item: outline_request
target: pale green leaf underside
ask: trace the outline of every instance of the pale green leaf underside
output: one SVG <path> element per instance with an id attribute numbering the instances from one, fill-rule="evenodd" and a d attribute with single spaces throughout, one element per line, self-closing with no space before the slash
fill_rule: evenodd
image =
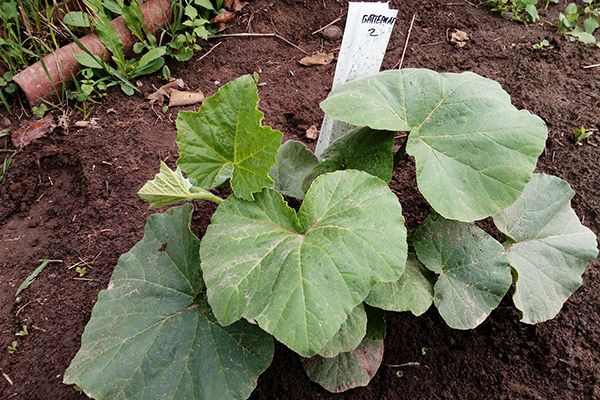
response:
<path id="1" fill-rule="evenodd" d="M 492 310 L 497 307 L 512 283 L 512 278 L 509 261 L 501 244 L 479 228 L 470 224 L 449 220 L 433 213 L 426 220 L 423 226 L 416 232 L 414 246 L 419 260 L 429 269 L 439 275 L 434 287 L 434 302 L 440 314 L 449 326 L 456 329 L 472 329 L 484 321 Z"/>
<path id="2" fill-rule="evenodd" d="M 531 177 L 538 157 L 545 146 L 547 132 L 544 121 L 526 111 L 518 111 L 498 83 L 469 72 L 460 74 L 442 73 L 420 69 L 404 69 L 388 71 L 350 82 L 334 90 L 321 105 L 325 112 L 333 118 L 355 125 L 394 131 L 410 131 L 406 151 L 415 158 L 417 170 L 417 182 L 420 191 L 436 211 L 447 218 L 470 222 L 496 214 L 516 200 Z"/>
<path id="3" fill-rule="evenodd" d="M 253 193 L 259 192 L 263 187 L 271 186 L 273 182 L 268 175 L 276 160 L 277 151 L 280 146 L 283 135 L 267 126 L 260 126 L 264 114 L 257 109 L 259 100 L 255 83 L 251 76 L 246 75 L 226 84 L 214 95 L 206 99 L 198 112 L 180 112 L 177 119 L 177 128 L 178 132 L 177 143 L 179 147 L 180 157 L 177 164 L 189 177 L 195 179 L 200 187 L 212 188 L 224 181 L 223 176 L 231 172 L 231 185 L 236 195 L 248 200 L 253 199 Z"/>
<path id="4" fill-rule="evenodd" d="M 570 201 L 574 194 L 568 183 L 556 177 L 542 174 L 535 174 L 518 201 L 494 217 L 494 222 L 499 229 L 517 242 L 509 247 L 508 252 L 512 267 L 517 271 L 516 291 L 513 297 L 516 306 L 522 313 L 522 321 L 531 324 L 542 322 L 552 318 L 559 312 L 563 304 L 575 290 L 581 286 L 583 273 L 589 261 L 595 259 L 598 254 L 596 237 L 592 231 L 582 225 L 577 216 L 570 206 Z"/>
<path id="5" fill-rule="evenodd" d="M 343 323 L 338 331 L 328 343 L 317 354 L 323 357 L 330 358 L 337 356 L 340 353 L 352 351 L 358 347 L 365 336 L 367 329 L 367 316 L 363 304 L 361 303 L 349 314 L 347 320 Z"/>
<path id="6" fill-rule="evenodd" d="M 82 338 L 82 347 L 65 373 L 64 383 L 77 384 L 87 395 L 96 399 L 226 399 L 247 398 L 255 387 L 259 375 L 271 363 L 273 352 L 273 339 L 257 327 L 242 321 L 225 328 L 218 325 L 207 304 L 205 295 L 197 293 L 203 286 L 199 268 L 199 242 L 189 229 L 193 207 L 189 204 L 149 217 L 143 239 L 119 259 L 108 288 L 100 293 Z"/>
<path id="7" fill-rule="evenodd" d="M 188 179 L 183 177 L 181 171 L 178 166 L 173 172 L 165 163 L 161 161 L 159 173 L 156 175 L 154 180 L 149 181 L 139 190 L 138 195 L 144 200 L 150 202 L 150 209 L 162 206 L 174 204 L 182 201 L 198 199 L 206 199 L 209 197 L 217 197 L 205 190 L 196 188 L 196 192 L 191 192 L 192 185 Z"/>
<path id="8" fill-rule="evenodd" d="M 358 348 L 350 352 L 342 353 L 332 358 L 324 358 L 320 356 L 316 356 L 309 359 L 302 359 L 303 366 L 309 378 L 314 382 L 318 383 L 330 392 L 339 393 L 353 388 L 367 385 L 376 373 L 383 359 L 384 347 L 383 340 L 378 340 L 374 341 L 365 339 Z"/>
<path id="9" fill-rule="evenodd" d="M 405 271 L 398 281 L 392 282 L 381 282 L 374 286 L 365 302 L 370 305 L 384 310 L 400 312 L 407 311 L 411 311 L 415 316 L 419 316 L 427 311 L 433 302 L 434 291 L 433 286 L 434 282 L 432 273 L 424 268 L 412 253 L 408 253 Z"/>
<path id="10" fill-rule="evenodd" d="M 256 320 L 261 327 L 296 352 L 304 356 L 312 356 L 324 347 L 355 307 L 363 301 L 373 286 L 380 281 L 396 281 L 403 272 L 406 258 L 406 232 L 400 204 L 384 182 L 364 172 L 350 170 L 325 174 L 316 179 L 307 194 L 298 214 L 286 205 L 280 194 L 269 188 L 256 195 L 253 203 L 231 196 L 218 207 L 201 245 L 202 266 L 210 303 L 219 321 L 225 326 L 243 317 Z"/>
<path id="11" fill-rule="evenodd" d="M 271 170 L 270 175 L 274 182 L 274 189 L 282 194 L 299 199 L 304 199 L 305 195 L 302 189 L 302 183 L 306 177 L 319 163 L 316 157 L 303 143 L 291 140 L 289 140 L 281 146 L 277 155 L 277 163 Z"/>

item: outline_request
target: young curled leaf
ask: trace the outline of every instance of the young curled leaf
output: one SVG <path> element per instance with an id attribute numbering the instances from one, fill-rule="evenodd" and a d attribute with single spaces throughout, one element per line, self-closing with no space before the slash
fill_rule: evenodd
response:
<path id="1" fill-rule="evenodd" d="M 202 200 L 209 200 L 219 203 L 223 200 L 204 189 L 193 187 L 188 178 L 184 178 L 181 171 L 178 166 L 173 172 L 165 163 L 161 161 L 160 168 L 160 172 L 156 175 L 154 180 L 148 182 L 139 190 L 138 195 L 144 200 L 150 202 L 149 209 L 177 203 L 181 201 Z"/>

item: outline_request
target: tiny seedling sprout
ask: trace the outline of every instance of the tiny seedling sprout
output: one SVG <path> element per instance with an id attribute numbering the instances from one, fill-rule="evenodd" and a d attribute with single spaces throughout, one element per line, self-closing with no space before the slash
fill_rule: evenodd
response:
<path id="1" fill-rule="evenodd" d="M 592 133 L 590 130 L 586 131 L 585 127 L 582 124 L 581 128 L 574 129 L 573 133 L 571 136 L 573 140 L 577 145 L 581 146 L 583 140 L 589 137 Z"/>
<path id="2" fill-rule="evenodd" d="M 17 352 L 17 345 L 18 345 L 17 341 L 13 341 L 11 345 L 8 346 L 8 350 L 10 354 Z"/>
<path id="3" fill-rule="evenodd" d="M 25 336 L 29 335 L 28 329 L 26 325 L 23 325 L 23 329 L 15 334 L 15 336 Z"/>
<path id="4" fill-rule="evenodd" d="M 534 50 L 540 50 L 544 48 L 549 46 L 550 45 L 548 41 L 548 40 L 545 39 L 541 41 L 541 42 L 533 44 L 532 46 Z"/>

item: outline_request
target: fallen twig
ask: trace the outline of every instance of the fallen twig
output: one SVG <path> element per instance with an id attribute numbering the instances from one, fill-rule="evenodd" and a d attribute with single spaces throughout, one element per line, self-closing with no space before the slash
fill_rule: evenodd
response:
<path id="1" fill-rule="evenodd" d="M 408 31 L 407 38 L 405 44 L 400 61 L 397 65 L 399 70 L 400 69 L 401 69 L 409 41 L 411 33 L 416 16 L 416 14 L 413 14 L 413 15 L 410 26 Z M 396 67 L 395 65 L 393 69 L 397 68 Z"/>
<path id="2" fill-rule="evenodd" d="M 409 362 L 407 363 L 395 365 L 386 365 L 386 366 L 394 368 L 401 367 L 416 366 L 420 366 L 422 365 L 418 362 Z"/>
<path id="3" fill-rule="evenodd" d="M 6 379 L 11 386 L 13 385 L 13 381 L 10 378 L 6 373 L 2 372 L 3 377 Z"/>
<path id="4" fill-rule="evenodd" d="M 587 69 L 596 67 L 600 67 L 600 64 L 596 64 L 592 65 L 585 66 L 582 68 Z"/>
<path id="5" fill-rule="evenodd" d="M 224 34 L 220 35 L 210 36 L 207 39 L 227 37 L 275 37 L 298 49 L 299 50 L 308 55 L 309 53 L 304 50 L 288 40 L 278 34 L 274 33 L 234 33 L 232 34 Z"/>
<path id="6" fill-rule="evenodd" d="M 207 56 L 217 47 L 221 44 L 223 43 L 221 42 L 218 43 L 212 47 L 211 48 L 209 51 L 197 59 L 196 61 L 200 61 L 201 60 Z"/>
<path id="7" fill-rule="evenodd" d="M 317 30 L 310 34 L 313 35 L 322 31 L 328 27 L 340 21 L 341 19 L 345 14 L 345 13 L 341 15 L 337 18 L 328 24 L 321 28 Z"/>

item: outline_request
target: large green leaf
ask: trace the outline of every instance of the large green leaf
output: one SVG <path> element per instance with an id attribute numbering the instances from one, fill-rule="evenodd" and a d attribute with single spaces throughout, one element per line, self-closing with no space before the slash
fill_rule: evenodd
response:
<path id="1" fill-rule="evenodd" d="M 154 180 L 148 182 L 139 190 L 138 195 L 143 199 L 150 202 L 150 209 L 162 206 L 174 204 L 181 201 L 202 200 L 208 200 L 220 203 L 222 199 L 203 189 L 195 187 L 190 183 L 189 179 L 183 177 L 181 171 L 178 166 L 173 172 L 165 163 L 161 161 L 160 168 L 160 172 L 156 175 Z"/>
<path id="2" fill-rule="evenodd" d="M 274 182 L 274 189 L 283 194 L 300 199 L 304 199 L 305 193 L 302 189 L 302 183 L 306 177 L 319 163 L 316 157 L 303 143 L 291 140 L 283 144 L 280 148 L 276 158 L 277 162 L 270 171 L 270 175 Z"/>
<path id="3" fill-rule="evenodd" d="M 268 175 L 276 160 L 276 156 L 283 134 L 266 126 L 260 126 L 264 114 L 257 109 L 259 100 L 256 85 L 252 76 L 246 75 L 224 85 L 216 94 L 205 100 L 198 112 L 180 112 L 177 119 L 178 138 L 177 143 L 179 147 L 180 157 L 177 163 L 186 174 L 197 181 L 199 186 L 209 188 L 215 187 L 231 176 L 231 185 L 236 196 L 249 200 L 253 200 L 253 194 L 274 183 Z"/>
<path id="4" fill-rule="evenodd" d="M 412 253 L 408 253 L 405 271 L 398 281 L 392 282 L 381 282 L 374 286 L 369 295 L 365 301 L 368 305 L 390 311 L 411 311 L 414 315 L 418 316 L 427 311 L 433 302 L 434 294 L 434 278 L 432 273 L 424 268 Z"/>
<path id="5" fill-rule="evenodd" d="M 522 321 L 531 324 L 545 321 L 554 317 L 568 298 L 582 283 L 581 277 L 589 261 L 597 257 L 598 253 L 596 237 L 589 229 L 583 226 L 570 206 L 570 201 L 574 194 L 568 183 L 556 177 L 542 174 L 535 174 L 518 201 L 494 217 L 494 221 L 498 228 L 516 242 L 507 248 L 512 267 L 516 270 L 516 290 L 513 297 L 515 305 L 522 313 Z"/>
<path id="6" fill-rule="evenodd" d="M 272 189 L 266 189 L 257 195 L 253 203 L 231 196 L 220 205 L 214 215 L 201 244 L 202 267 L 207 287 L 209 301 L 219 322 L 225 326 L 243 317 L 256 320 L 261 327 L 296 352 L 304 356 L 312 356 L 322 349 L 338 330 L 352 310 L 365 299 L 372 287 L 380 281 L 396 281 L 403 272 L 406 258 L 406 231 L 400 205 L 384 181 L 361 171 L 349 170 L 322 175 L 314 181 L 298 213 L 286 205 L 281 195 Z"/>
<path id="7" fill-rule="evenodd" d="M 228 399 L 247 398 L 256 385 L 258 377 L 271 362 L 273 353 L 273 339 L 257 327 L 242 321 L 224 328 L 217 323 L 206 300 L 199 265 L 199 242 L 189 229 L 193 207 L 187 204 L 170 210 L 163 214 L 154 214 L 148 218 L 144 238 L 127 253 L 122 255 L 115 269 L 108 288 L 100 293 L 91 318 L 82 337 L 82 347 L 65 373 L 64 383 L 78 385 L 91 397 L 98 399 Z"/>
<path id="8" fill-rule="evenodd" d="M 374 340 L 365 339 L 358 348 L 350 352 L 342 353 L 332 358 L 325 358 L 318 356 L 301 360 L 304 368 L 309 378 L 313 381 L 318 383 L 330 392 L 339 393 L 356 387 L 365 386 L 368 384 L 377 371 L 383 358 L 384 348 L 383 340 Z"/>
<path id="9" fill-rule="evenodd" d="M 512 283 L 509 260 L 501 244 L 479 228 L 470 224 L 445 219 L 434 212 L 428 216 L 423 226 L 416 231 L 414 245 L 418 258 L 429 269 L 439 275 L 434 287 L 434 302 L 442 317 L 450 327 L 457 329 L 472 329 L 484 321 L 492 310 L 497 307 Z"/>
<path id="10" fill-rule="evenodd" d="M 340 353 L 352 351 L 358 347 L 365 336 L 367 329 L 367 316 L 363 304 L 361 303 L 349 314 L 347 320 L 343 323 L 338 331 L 328 343 L 320 350 L 318 354 L 323 357 L 330 358 L 337 356 Z"/>
<path id="11" fill-rule="evenodd" d="M 470 222 L 496 214 L 516 200 L 531 177 L 538 157 L 544 148 L 547 132 L 544 121 L 524 110 L 518 111 L 511 103 L 508 94 L 502 90 L 499 84 L 469 72 L 460 74 L 442 73 L 419 69 L 404 69 L 384 72 L 352 81 L 335 89 L 321 105 L 324 111 L 333 118 L 355 125 L 394 131 L 410 131 L 406 152 L 415 157 L 419 190 L 437 212 L 447 218 Z"/>

